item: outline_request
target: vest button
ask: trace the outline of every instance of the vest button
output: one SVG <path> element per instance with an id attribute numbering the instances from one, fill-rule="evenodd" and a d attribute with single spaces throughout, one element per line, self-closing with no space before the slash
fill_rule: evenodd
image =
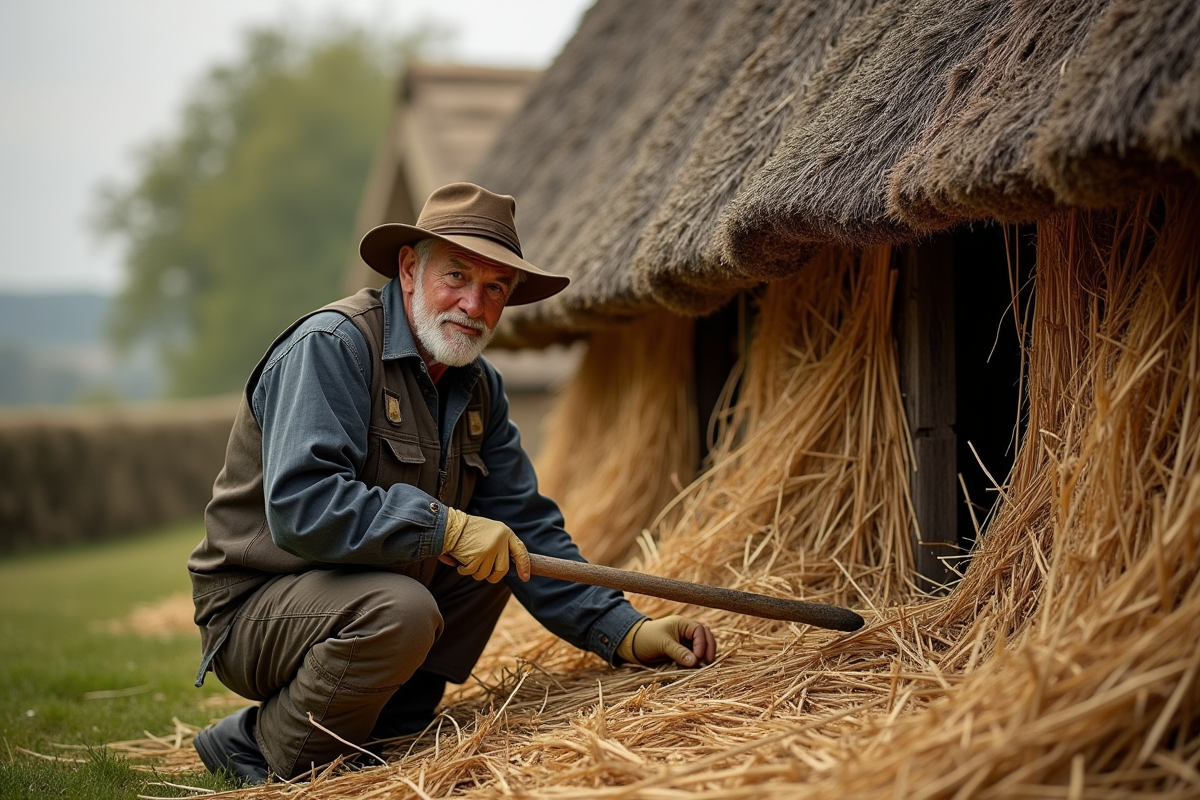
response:
<path id="1" fill-rule="evenodd" d="M 439 505 L 435 502 L 430 502 L 429 507 L 430 511 L 435 514 L 439 512 Z"/>
<path id="2" fill-rule="evenodd" d="M 610 641 L 608 637 L 605 635 L 601 635 L 600 638 L 600 642 L 604 645 L 608 645 Z"/>

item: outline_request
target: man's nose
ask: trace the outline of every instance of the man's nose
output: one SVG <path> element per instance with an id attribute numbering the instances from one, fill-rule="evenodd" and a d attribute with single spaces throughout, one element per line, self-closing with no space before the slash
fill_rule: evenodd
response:
<path id="1" fill-rule="evenodd" d="M 473 284 L 464 288 L 459 297 L 459 309 L 473 319 L 480 317 L 483 313 L 484 303 L 483 291 L 482 287 Z"/>

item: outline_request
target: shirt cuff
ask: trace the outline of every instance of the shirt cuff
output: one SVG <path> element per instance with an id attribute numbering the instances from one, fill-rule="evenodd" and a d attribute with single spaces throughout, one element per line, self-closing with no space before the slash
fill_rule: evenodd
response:
<path id="1" fill-rule="evenodd" d="M 597 654 L 613 667 L 623 663 L 616 655 L 616 650 L 621 640 L 640 620 L 649 618 L 632 607 L 629 603 L 625 602 L 611 609 L 593 623 L 588 633 L 587 641 L 588 649 Z"/>
<path id="2" fill-rule="evenodd" d="M 422 536 L 422 551 L 420 558 L 436 558 L 441 555 L 444 549 L 445 534 L 448 517 L 447 511 L 449 507 L 439 501 L 435 501 L 430 504 L 430 509 L 432 513 L 432 527 L 428 536 Z"/>

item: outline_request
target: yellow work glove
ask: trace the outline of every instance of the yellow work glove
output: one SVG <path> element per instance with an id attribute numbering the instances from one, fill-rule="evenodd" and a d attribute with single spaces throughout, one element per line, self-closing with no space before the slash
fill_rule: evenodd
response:
<path id="1" fill-rule="evenodd" d="M 671 660 L 684 667 L 691 667 L 701 663 L 709 663 L 714 659 L 716 650 L 714 636 L 706 627 L 685 617 L 674 615 L 658 620 L 645 619 L 635 625 L 619 643 L 616 652 L 617 656 L 625 660 L 642 665 Z"/>
<path id="2" fill-rule="evenodd" d="M 494 583 L 502 579 L 509 570 L 510 555 L 522 580 L 529 580 L 530 564 L 527 550 L 524 545 L 507 525 L 484 517 L 472 516 L 453 508 L 446 507 L 447 519 L 444 540 L 443 554 L 451 557 L 458 565 L 458 573 L 465 575 L 470 575 L 476 580 L 485 580 Z"/>

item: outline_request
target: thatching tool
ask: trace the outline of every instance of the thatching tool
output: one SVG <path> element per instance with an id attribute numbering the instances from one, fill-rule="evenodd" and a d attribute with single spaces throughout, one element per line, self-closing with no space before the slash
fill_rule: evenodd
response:
<path id="1" fill-rule="evenodd" d="M 530 553 L 531 571 L 533 575 L 583 583 L 759 617 L 796 622 L 839 631 L 856 631 L 865 625 L 863 618 L 851 610 L 839 606 L 786 599 L 720 587 L 694 583 L 605 566 L 568 560 Z"/>

